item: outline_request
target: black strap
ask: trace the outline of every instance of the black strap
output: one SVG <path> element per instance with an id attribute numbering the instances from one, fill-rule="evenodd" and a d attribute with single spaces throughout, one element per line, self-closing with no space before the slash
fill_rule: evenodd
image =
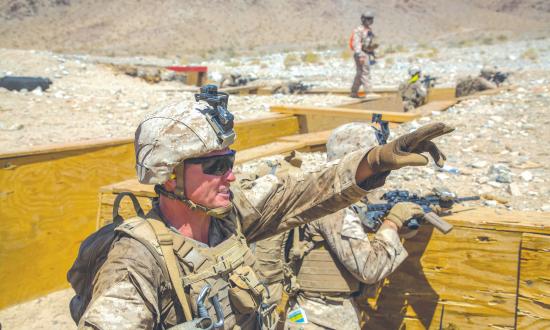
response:
<path id="1" fill-rule="evenodd" d="M 145 218 L 144 212 L 141 207 L 139 203 L 139 202 L 134 194 L 130 192 L 120 192 L 122 193 L 118 193 L 114 201 L 113 206 L 113 212 L 112 214 L 113 218 L 113 222 L 117 223 L 118 222 L 123 222 L 123 218 L 119 215 L 119 211 L 120 203 L 123 198 L 127 196 L 131 199 L 133 206 L 137 216 L 143 218 Z"/>

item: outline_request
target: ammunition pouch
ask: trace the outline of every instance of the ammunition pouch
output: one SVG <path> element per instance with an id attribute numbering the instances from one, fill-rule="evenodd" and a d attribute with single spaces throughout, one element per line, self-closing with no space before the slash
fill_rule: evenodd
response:
<path id="1" fill-rule="evenodd" d="M 263 295 L 265 291 L 265 287 L 260 283 L 251 267 L 247 266 L 243 266 L 235 270 L 229 278 L 230 287 L 228 295 L 231 303 L 240 314 L 249 314 L 258 311 L 263 299 Z"/>

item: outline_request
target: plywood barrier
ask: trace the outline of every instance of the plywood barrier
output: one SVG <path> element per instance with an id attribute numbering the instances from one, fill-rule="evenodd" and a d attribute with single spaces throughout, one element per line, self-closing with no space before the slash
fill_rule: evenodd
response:
<path id="1" fill-rule="evenodd" d="M 67 286 L 65 275 L 75 257 L 81 240 L 95 229 L 97 216 L 97 192 L 101 186 L 135 176 L 133 139 L 119 139 L 102 141 L 86 142 L 32 149 L 25 151 L 0 154 L 0 218 L 2 222 L 0 233 L 0 308 L 42 295 Z M 274 141 L 279 137 L 297 134 L 299 130 L 297 117 L 290 115 L 270 114 L 263 119 L 238 121 L 234 126 L 238 137 L 234 146 L 238 151 Z M 293 149 L 298 143 L 287 143 L 286 149 Z M 281 148 L 272 152 L 281 152 Z"/>
<path id="2" fill-rule="evenodd" d="M 73 260 L 83 237 L 95 229 L 94 221 L 97 210 L 97 189 L 103 185 L 133 176 L 133 145 L 126 143 L 122 144 L 79 149 L 69 148 L 45 153 L 37 152 L 24 155 L 0 158 L 0 218 L 2 222 L 0 229 L 0 308 L 28 299 L 36 297 L 67 286 L 65 278 L 65 274 Z"/>
<path id="3" fill-rule="evenodd" d="M 444 88 L 439 87 L 437 88 L 431 88 L 429 89 L 426 101 L 427 103 L 435 101 L 440 101 L 451 100 L 455 99 L 455 89 L 454 87 Z"/>
<path id="4" fill-rule="evenodd" d="M 404 244 L 410 255 L 394 274 L 390 275 L 375 297 L 370 299 L 364 308 L 365 328 L 398 329 L 481 329 L 515 329 L 535 328 L 545 329 L 550 327 L 550 305 L 548 301 L 548 279 L 550 260 L 548 253 L 550 245 L 550 213 L 503 211 L 487 208 L 477 208 L 469 209 L 457 207 L 457 213 L 444 218 L 455 226 L 451 234 L 443 235 L 427 226 L 422 227 L 418 235 Z"/>
<path id="5" fill-rule="evenodd" d="M 382 114 L 382 120 L 398 123 L 410 121 L 420 117 L 420 113 L 416 112 L 394 112 L 374 110 L 363 110 L 332 107 L 334 108 L 322 107 L 287 105 L 275 105 L 270 108 L 270 112 L 298 115 L 300 124 L 300 132 L 305 133 L 322 131 L 335 128 L 343 124 L 353 121 L 371 121 L 373 114 L 377 113 Z"/>

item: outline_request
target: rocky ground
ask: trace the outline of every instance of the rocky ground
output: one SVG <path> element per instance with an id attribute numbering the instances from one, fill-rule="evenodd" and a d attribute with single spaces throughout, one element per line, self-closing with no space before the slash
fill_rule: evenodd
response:
<path id="1" fill-rule="evenodd" d="M 440 44 L 428 45 L 412 45 L 395 52 L 388 51 L 372 71 L 373 86 L 395 86 L 405 77 L 407 68 L 412 64 L 419 64 L 426 73 L 439 77 L 439 86 L 452 86 L 459 76 L 476 74 L 482 66 L 491 65 L 513 73 L 507 84 L 510 89 L 495 95 L 482 96 L 463 101 L 448 110 L 401 126 L 393 131 L 394 136 L 433 121 L 442 121 L 457 128 L 455 133 L 437 140 L 448 157 L 447 166 L 441 170 L 433 166 L 405 169 L 394 173 L 388 178 L 387 189 L 405 188 L 424 193 L 436 186 L 446 186 L 460 195 L 482 194 L 487 198 L 481 202 L 491 207 L 519 210 L 550 211 L 550 148 L 550 132 L 547 128 L 550 122 L 550 39 L 518 41 L 497 40 L 467 45 Z M 163 103 L 192 98 L 192 93 L 179 91 L 183 86 L 178 82 L 147 83 L 139 79 L 115 73 L 110 67 L 90 59 L 44 52 L 0 49 L 0 74 L 48 76 L 55 82 L 48 91 L 14 92 L 0 89 L 0 144 L 3 152 L 40 145 L 103 138 L 130 137 L 136 124 L 143 115 Z M 214 61 L 199 63 L 210 66 L 212 74 L 236 71 L 268 80 L 297 78 L 320 87 L 348 87 L 353 74 L 353 65 L 348 54 L 337 49 L 319 52 L 274 54 L 269 56 L 236 58 L 226 62 Z M 71 294 L 68 289 L 36 300 L 0 311 L 1 329 L 38 328 L 74 329 L 67 311 L 67 304 Z M 269 104 L 280 103 L 310 104 L 326 106 L 344 103 L 351 100 L 345 96 L 325 95 L 277 95 L 273 96 L 230 96 L 230 107 L 239 119 L 262 117 L 268 110 Z M 303 156 L 308 167 L 323 162 L 325 157 L 321 152 Z"/>

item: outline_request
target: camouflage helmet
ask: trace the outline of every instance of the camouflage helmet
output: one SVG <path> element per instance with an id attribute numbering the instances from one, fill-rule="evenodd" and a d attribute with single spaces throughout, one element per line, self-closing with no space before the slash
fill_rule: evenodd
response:
<path id="1" fill-rule="evenodd" d="M 369 124 L 365 122 L 354 122 L 345 124 L 334 129 L 329 137 L 326 145 L 327 151 L 327 159 L 330 161 L 344 157 L 347 154 L 362 148 L 371 148 L 378 145 L 375 129 Z"/>
<path id="2" fill-rule="evenodd" d="M 480 71 L 480 76 L 484 78 L 488 79 L 495 75 L 496 74 L 498 70 L 497 71 L 496 67 L 484 66 Z"/>
<path id="3" fill-rule="evenodd" d="M 224 149 L 234 142 L 235 137 L 231 114 L 231 127 L 227 126 L 225 131 L 220 126 L 216 127 L 216 118 L 212 114 L 212 107 L 202 102 L 183 102 L 181 103 L 168 105 L 149 115 L 140 123 L 136 131 L 134 143 L 136 159 L 136 169 L 139 182 L 145 184 L 161 184 L 169 180 L 176 166 L 186 159 L 198 157 L 213 151 Z"/>
<path id="4" fill-rule="evenodd" d="M 361 16 L 361 20 L 364 20 L 370 18 L 374 18 L 374 16 L 375 16 L 373 11 L 367 10 L 369 11 L 363 12 Z"/>
<path id="5" fill-rule="evenodd" d="M 421 70 L 419 66 L 415 65 L 413 66 L 411 66 L 408 70 L 408 72 L 409 76 L 413 76 L 417 74 L 420 74 L 421 72 Z"/>

